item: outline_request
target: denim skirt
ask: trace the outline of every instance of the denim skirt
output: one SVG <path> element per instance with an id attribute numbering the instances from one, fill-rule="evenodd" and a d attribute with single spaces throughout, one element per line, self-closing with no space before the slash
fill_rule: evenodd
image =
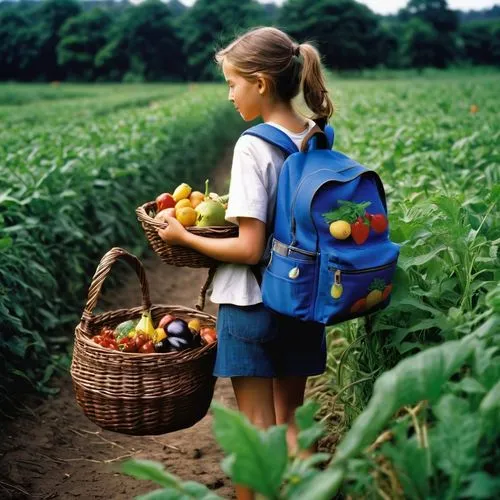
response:
<path id="1" fill-rule="evenodd" d="M 306 376 L 318 375 L 324 372 L 326 365 L 326 346 L 324 325 L 313 322 L 303 322 L 296 319 L 278 314 L 266 308 L 263 303 L 249 306 L 240 306 L 229 304 L 220 304 L 217 319 L 217 332 L 218 340 L 216 361 L 213 374 L 218 377 L 231 377 L 244 376 L 261 377 Z"/>

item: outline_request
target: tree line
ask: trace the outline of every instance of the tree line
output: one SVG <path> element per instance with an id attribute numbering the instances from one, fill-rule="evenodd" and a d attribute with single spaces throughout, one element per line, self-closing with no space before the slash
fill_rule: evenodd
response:
<path id="1" fill-rule="evenodd" d="M 198 0 L 189 9 L 178 1 L 147 0 L 137 5 L 130 4 L 127 0 L 115 1 L 42 0 L 36 1 L 0 2 L 0 80 L 39 81 L 67 80 L 72 81 L 202 81 L 220 78 L 213 62 L 214 49 L 223 46 L 244 30 L 254 26 L 273 25 L 282 28 L 298 41 L 310 40 L 316 43 L 327 67 L 337 70 L 355 70 L 378 67 L 395 68 L 445 67 L 458 64 L 500 65 L 500 7 L 467 15 L 449 8 L 446 0 L 409 0 L 406 6 L 393 16 L 378 16 L 365 5 L 352 0 L 286 0 L 280 8 L 273 4 L 262 4 L 254 0 Z"/>

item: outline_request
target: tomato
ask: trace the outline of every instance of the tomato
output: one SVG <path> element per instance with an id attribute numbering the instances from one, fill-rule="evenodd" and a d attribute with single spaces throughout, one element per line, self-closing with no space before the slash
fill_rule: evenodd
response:
<path id="1" fill-rule="evenodd" d="M 119 348 L 124 352 L 137 352 L 136 343 L 135 344 L 135 339 L 128 338 L 124 339 L 121 339 L 125 341 L 120 341 L 120 343 Z"/>
<path id="2" fill-rule="evenodd" d="M 101 330 L 100 335 L 104 338 L 114 339 L 114 330 L 108 327 L 103 327 Z"/>
<path id="3" fill-rule="evenodd" d="M 100 335 L 97 335 L 93 337 L 93 341 L 98 344 L 102 344 L 101 343 L 103 339 L 104 338 Z"/>
<path id="4" fill-rule="evenodd" d="M 374 231 L 378 233 L 384 232 L 387 228 L 388 224 L 386 217 L 382 214 L 373 214 L 370 219 L 370 224 Z"/>
<path id="5" fill-rule="evenodd" d="M 142 346 L 148 341 L 148 338 L 143 334 L 139 334 L 134 338 L 136 347 L 138 351 L 139 351 Z"/>
<path id="6" fill-rule="evenodd" d="M 358 217 L 356 221 L 351 226 L 351 235 L 355 242 L 359 245 L 364 243 L 368 237 L 369 233 L 369 226 L 364 222 L 362 217 Z"/>
<path id="7" fill-rule="evenodd" d="M 152 341 L 150 340 L 143 344 L 139 350 L 140 353 L 154 353 L 155 351 L 154 345 Z"/>
<path id="8" fill-rule="evenodd" d="M 392 283 L 389 283 L 384 289 L 382 295 L 382 300 L 386 300 L 390 293 L 391 293 L 392 289 Z"/>

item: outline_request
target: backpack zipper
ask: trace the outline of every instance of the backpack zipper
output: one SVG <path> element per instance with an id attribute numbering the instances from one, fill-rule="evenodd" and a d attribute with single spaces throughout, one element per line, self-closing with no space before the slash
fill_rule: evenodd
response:
<path id="1" fill-rule="evenodd" d="M 334 270 L 334 284 L 341 284 L 341 274 L 361 274 L 376 271 L 383 270 L 387 268 L 391 267 L 398 261 L 394 260 L 389 263 L 384 265 L 374 267 L 360 270 L 341 270 L 337 268 L 331 268 L 329 265 L 329 269 Z"/>

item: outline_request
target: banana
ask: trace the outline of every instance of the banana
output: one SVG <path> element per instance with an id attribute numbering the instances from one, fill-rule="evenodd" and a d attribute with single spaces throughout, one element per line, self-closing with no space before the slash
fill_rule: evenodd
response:
<path id="1" fill-rule="evenodd" d="M 146 334 L 149 337 L 153 338 L 155 335 L 155 329 L 152 320 L 150 310 L 146 311 L 143 311 L 141 318 L 139 322 L 135 328 L 136 331 L 140 330 Z"/>

